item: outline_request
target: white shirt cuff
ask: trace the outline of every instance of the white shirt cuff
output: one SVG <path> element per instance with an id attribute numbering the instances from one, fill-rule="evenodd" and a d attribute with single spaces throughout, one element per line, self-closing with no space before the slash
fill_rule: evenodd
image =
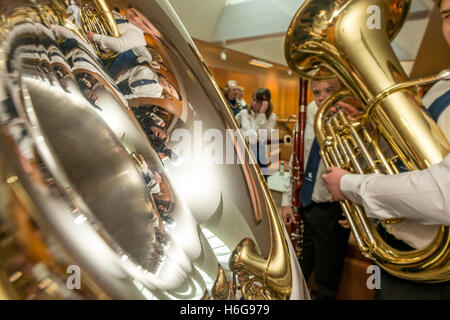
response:
<path id="1" fill-rule="evenodd" d="M 93 41 L 97 43 L 101 41 L 102 37 L 102 35 L 98 34 L 94 34 L 93 39 Z"/>
<path id="2" fill-rule="evenodd" d="M 359 194 L 361 184 L 369 178 L 365 175 L 349 174 L 343 175 L 340 181 L 340 187 L 342 192 L 345 196 L 347 198 L 351 201 L 356 203 L 362 205 L 362 199 Z"/>
<path id="3" fill-rule="evenodd" d="M 283 207 L 288 206 L 292 206 L 292 198 L 291 193 L 287 192 L 283 192 L 282 194 L 281 205 Z"/>

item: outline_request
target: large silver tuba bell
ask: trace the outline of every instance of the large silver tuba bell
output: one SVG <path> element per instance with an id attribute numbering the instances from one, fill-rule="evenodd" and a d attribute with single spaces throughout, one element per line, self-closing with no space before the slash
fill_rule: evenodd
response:
<path id="1" fill-rule="evenodd" d="M 258 167 L 248 161 L 253 159 L 219 90 L 199 53 L 167 1 L 72 1 L 54 0 L 2 1 L 0 5 L 0 256 L 0 299 L 235 299 L 241 294 L 248 299 L 304 299 L 308 296 L 299 266 Z M 224 151 L 234 159 L 230 162 L 218 160 L 218 151 Z M 137 41 L 129 41 L 124 30 L 134 30 Z M 221 138 L 223 147 L 214 154 L 210 150 Z"/>

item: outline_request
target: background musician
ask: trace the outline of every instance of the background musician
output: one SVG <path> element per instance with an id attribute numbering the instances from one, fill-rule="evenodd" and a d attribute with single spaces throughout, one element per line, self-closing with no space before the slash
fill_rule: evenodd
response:
<path id="1" fill-rule="evenodd" d="M 303 242 L 303 251 L 300 262 L 306 281 L 309 279 L 314 268 L 316 272 L 314 280 L 317 285 L 317 291 L 312 292 L 312 298 L 318 300 L 336 299 L 336 297 L 349 235 L 349 230 L 340 226 L 339 222 L 342 218 L 342 211 L 338 202 L 333 202 L 332 198 L 326 189 L 324 183 L 320 178 L 321 174 L 326 172 L 324 164 L 319 155 L 319 147 L 315 138 L 313 125 L 315 113 L 320 105 L 333 93 L 342 87 L 342 83 L 336 78 L 333 79 L 311 82 L 311 87 L 315 100 L 308 105 L 305 132 L 304 150 L 305 168 L 305 173 L 300 194 L 295 196 L 300 197 L 300 203 L 302 207 L 304 225 Z M 282 214 L 285 224 L 296 222 L 292 207 L 292 189 L 290 179 L 287 179 L 282 199 Z M 293 160 L 291 155 L 290 164 L 291 169 Z"/>

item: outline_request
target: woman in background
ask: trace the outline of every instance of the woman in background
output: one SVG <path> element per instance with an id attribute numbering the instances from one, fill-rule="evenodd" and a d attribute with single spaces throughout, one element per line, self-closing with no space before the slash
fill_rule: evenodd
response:
<path id="1" fill-rule="evenodd" d="M 253 93 L 250 108 L 242 110 L 236 115 L 236 119 L 246 138 L 264 176 L 267 180 L 268 172 L 267 167 L 268 169 L 267 149 L 266 145 L 271 136 L 276 124 L 276 115 L 273 111 L 273 106 L 270 100 L 272 96 L 268 88 L 259 88 Z"/>

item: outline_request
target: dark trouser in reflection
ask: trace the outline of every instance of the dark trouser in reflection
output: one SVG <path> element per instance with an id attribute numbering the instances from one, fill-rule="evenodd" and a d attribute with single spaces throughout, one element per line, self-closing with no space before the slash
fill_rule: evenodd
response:
<path id="1" fill-rule="evenodd" d="M 268 174 L 267 169 L 268 171 L 268 165 L 269 165 L 267 157 L 267 149 L 266 144 L 256 143 L 258 144 L 250 144 L 249 146 L 251 150 L 257 161 L 258 166 L 259 166 L 264 177 L 267 183 Z"/>
<path id="2" fill-rule="evenodd" d="M 399 278 L 392 275 L 380 268 L 381 272 L 380 282 L 381 288 L 375 290 L 375 299 L 380 300 L 450 300 L 450 282 L 432 284 L 426 283 L 420 283 Z M 380 225 L 377 229 L 383 239 L 391 246 L 399 250 L 414 250 L 409 245 L 397 239 L 392 235 L 387 232 Z"/>
<path id="3" fill-rule="evenodd" d="M 121 53 L 115 58 L 111 64 L 108 69 L 110 76 L 114 79 L 122 72 L 127 70 L 137 65 L 137 56 L 133 51 L 132 49 L 129 50 Z"/>
<path id="4" fill-rule="evenodd" d="M 342 219 L 342 210 L 339 203 L 313 203 L 303 210 L 304 231 L 303 238 L 303 253 L 300 262 L 303 273 L 307 282 L 310 276 L 315 267 L 316 272 L 314 280 L 317 286 L 317 291 L 312 292 L 313 299 L 320 300 L 324 300 L 335 299 L 337 294 L 350 231 L 341 227 L 337 220 Z"/>
<path id="5" fill-rule="evenodd" d="M 68 54 L 70 51 L 71 50 L 77 46 L 79 46 L 79 42 L 76 40 L 72 38 L 68 39 L 67 39 L 59 46 L 60 50 L 65 54 L 63 55 L 68 55 Z"/>
<path id="6" fill-rule="evenodd" d="M 128 95 L 132 94 L 132 92 L 128 82 L 128 79 L 126 79 L 117 84 L 117 86 L 123 95 Z"/>

